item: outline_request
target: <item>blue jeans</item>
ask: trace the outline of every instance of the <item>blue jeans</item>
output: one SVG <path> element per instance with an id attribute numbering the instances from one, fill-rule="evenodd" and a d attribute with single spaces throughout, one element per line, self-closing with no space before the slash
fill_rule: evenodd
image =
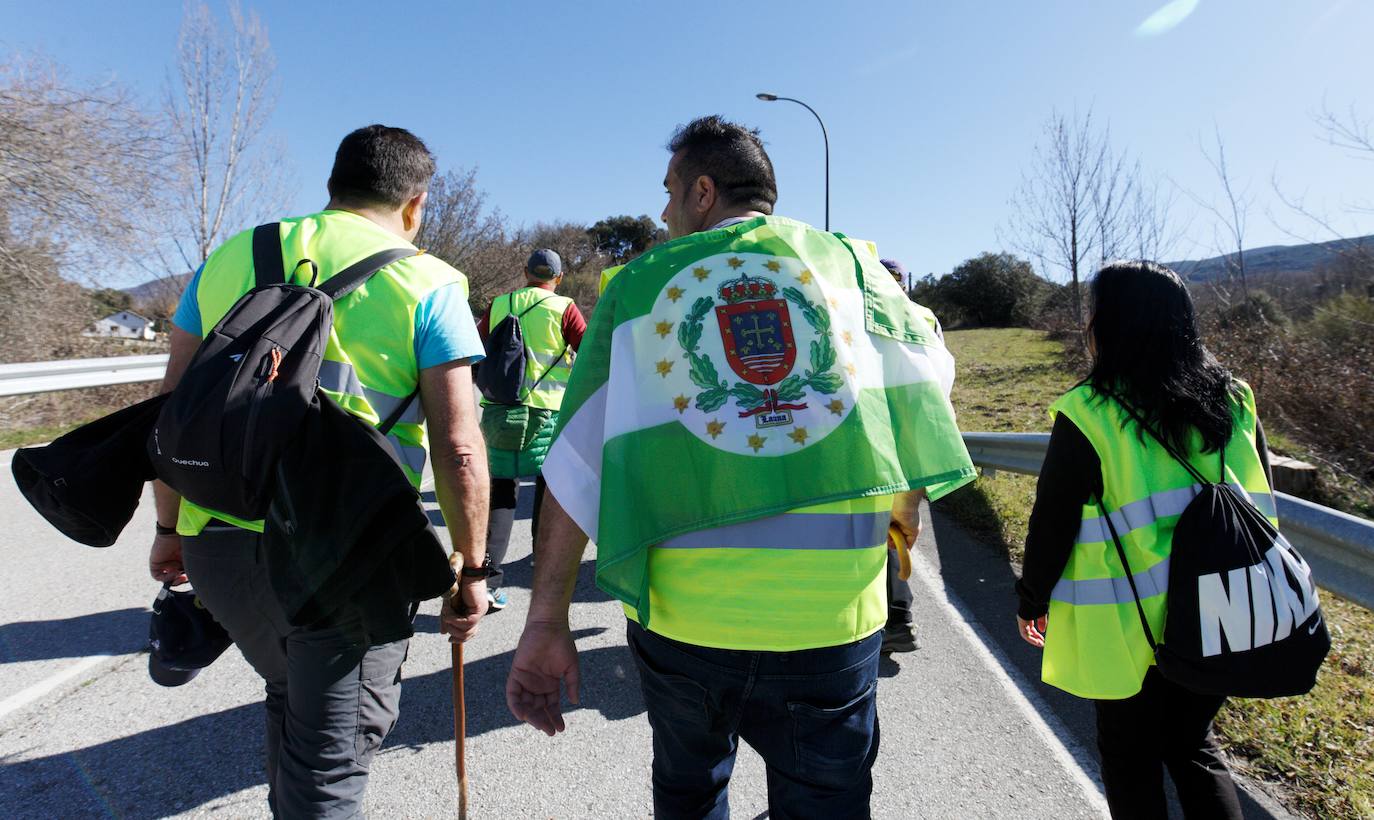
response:
<path id="1" fill-rule="evenodd" d="M 638 667 L 647 714 L 653 733 L 653 789 L 655 818 L 729 818 L 728 784 L 741 738 L 760 754 L 766 765 L 770 817 L 776 820 L 805 817 L 868 818 L 872 786 L 871 771 L 880 744 L 876 699 L 881 633 L 841 646 L 786 652 L 724 650 L 686 644 L 657 635 L 629 621 L 628 641 Z"/>

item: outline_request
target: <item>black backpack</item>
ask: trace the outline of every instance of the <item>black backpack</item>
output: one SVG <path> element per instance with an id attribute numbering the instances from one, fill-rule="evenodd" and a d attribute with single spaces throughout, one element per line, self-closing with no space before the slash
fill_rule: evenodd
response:
<path id="1" fill-rule="evenodd" d="M 1330 640 L 1310 568 L 1298 552 L 1260 511 L 1225 480 L 1224 447 L 1220 453 L 1220 483 L 1211 482 L 1147 425 L 1131 407 L 1115 399 L 1202 487 L 1182 512 L 1173 534 L 1168 569 L 1167 612 L 1162 640 L 1157 641 L 1147 621 L 1122 543 L 1099 494 L 1097 503 L 1107 523 L 1132 592 L 1145 634 L 1163 676 L 1191 691 L 1215 695 L 1266 698 L 1302 695 L 1313 687 L 1319 669 L 1330 648 Z"/>
<path id="2" fill-rule="evenodd" d="M 300 260 L 295 269 L 308 264 L 313 272 L 309 286 L 284 281 L 279 222 L 256 227 L 252 238 L 255 287 L 239 299 L 202 342 L 179 383 L 162 408 L 146 445 L 156 476 L 193 503 L 243 519 L 262 519 L 271 500 L 271 473 L 279 457 L 296 432 L 318 386 L 318 372 L 331 328 L 334 302 L 346 297 L 384 266 L 417 253 L 414 249 L 388 249 L 357 262 L 315 287 L 320 271 L 312 260 Z M 413 392 L 378 428 L 385 436 L 415 396 Z"/>
<path id="3" fill-rule="evenodd" d="M 567 351 L 566 345 L 552 364 L 536 379 L 527 392 L 522 390 L 526 369 L 526 349 L 519 319 L 553 296 L 547 296 L 535 302 L 518 315 L 511 311 L 491 329 L 484 343 L 485 357 L 479 364 L 474 379 L 477 388 L 489 403 L 504 405 L 518 405 L 558 364 Z M 513 293 L 508 296 L 513 309 Z"/>

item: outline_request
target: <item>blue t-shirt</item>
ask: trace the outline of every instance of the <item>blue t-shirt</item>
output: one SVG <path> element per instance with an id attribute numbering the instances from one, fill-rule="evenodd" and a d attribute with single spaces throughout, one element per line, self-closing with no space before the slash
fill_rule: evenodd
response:
<path id="1" fill-rule="evenodd" d="M 454 282 L 434 290 L 418 304 L 415 314 L 415 351 L 418 370 L 455 361 L 477 362 L 484 357 L 484 348 L 460 283 Z M 198 337 L 203 337 L 204 329 L 197 302 L 196 293 L 204 265 L 195 272 L 184 291 L 172 320 L 177 327 Z"/>

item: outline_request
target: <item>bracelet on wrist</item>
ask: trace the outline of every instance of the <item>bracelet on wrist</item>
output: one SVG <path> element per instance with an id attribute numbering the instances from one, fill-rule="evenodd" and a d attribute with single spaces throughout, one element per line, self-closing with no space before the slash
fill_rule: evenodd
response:
<path id="1" fill-rule="evenodd" d="M 159 523 L 155 523 L 156 534 L 160 536 L 169 535 L 176 535 L 177 533 L 175 526 L 171 527 L 165 526 Z"/>
<path id="2" fill-rule="evenodd" d="M 458 573 L 461 582 L 472 582 L 478 580 L 485 580 L 495 573 L 490 557 L 486 556 L 480 566 L 476 567 L 463 566 Z"/>

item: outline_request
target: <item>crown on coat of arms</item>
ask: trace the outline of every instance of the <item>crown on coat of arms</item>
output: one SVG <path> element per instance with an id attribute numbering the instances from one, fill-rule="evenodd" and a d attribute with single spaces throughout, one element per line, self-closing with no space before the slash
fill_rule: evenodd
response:
<path id="1" fill-rule="evenodd" d="M 728 280 L 721 285 L 718 290 L 719 297 L 727 303 L 732 304 L 747 301 L 770 299 L 774 297 L 777 291 L 776 285 L 771 281 L 758 277 L 751 277 L 743 273 L 738 279 Z"/>

